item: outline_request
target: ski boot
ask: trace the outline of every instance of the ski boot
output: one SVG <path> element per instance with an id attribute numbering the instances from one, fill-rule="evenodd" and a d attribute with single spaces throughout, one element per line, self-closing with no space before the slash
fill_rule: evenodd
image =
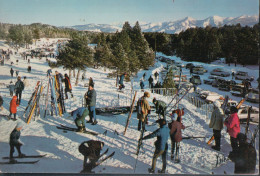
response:
<path id="1" fill-rule="evenodd" d="M 163 168 L 162 170 L 158 170 L 158 173 L 165 173 L 165 170 Z"/>
<path id="2" fill-rule="evenodd" d="M 148 168 L 148 172 L 150 173 L 154 173 L 155 172 L 152 168 Z"/>
<path id="3" fill-rule="evenodd" d="M 93 123 L 93 121 L 91 120 L 89 120 L 85 123 Z"/>
<path id="4" fill-rule="evenodd" d="M 96 125 L 98 122 L 96 120 L 90 125 Z"/>
<path id="5" fill-rule="evenodd" d="M 26 156 L 25 154 L 21 153 L 17 156 L 20 158 L 22 158 Z"/>
<path id="6" fill-rule="evenodd" d="M 13 159 L 15 158 L 10 158 L 9 163 L 13 164 L 18 162 L 16 161 L 18 160 Z"/>

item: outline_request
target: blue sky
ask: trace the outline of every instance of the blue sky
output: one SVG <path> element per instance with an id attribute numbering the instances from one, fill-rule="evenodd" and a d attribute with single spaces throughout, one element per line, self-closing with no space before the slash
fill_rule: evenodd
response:
<path id="1" fill-rule="evenodd" d="M 184 18 L 188 16 L 197 19 L 204 19 L 210 16 L 214 16 L 215 15 L 223 17 L 237 17 L 243 15 L 259 15 L 259 0 L 0 0 L 0 22 L 18 24 L 29 24 L 38 22 L 58 26 L 66 26 L 92 23 L 99 24 L 105 24 L 122 23 L 126 21 L 133 23 L 137 21 L 142 22 L 154 22 L 175 21 Z"/>

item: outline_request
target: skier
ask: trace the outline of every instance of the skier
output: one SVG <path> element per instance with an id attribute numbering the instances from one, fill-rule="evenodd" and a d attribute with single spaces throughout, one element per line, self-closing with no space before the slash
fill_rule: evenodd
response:
<path id="1" fill-rule="evenodd" d="M 235 74 L 233 70 L 232 75 L 232 79 L 234 79 Z"/>
<path id="2" fill-rule="evenodd" d="M 160 119 L 155 122 L 159 123 L 160 126 L 161 127 L 152 133 L 142 138 L 142 140 L 150 139 L 154 137 L 157 137 L 157 139 L 154 144 L 155 146 L 155 151 L 153 157 L 152 164 L 151 168 L 148 169 L 149 173 L 155 173 L 156 161 L 159 156 L 162 156 L 163 165 L 161 170 L 158 170 L 159 173 L 165 173 L 166 167 L 166 158 L 168 147 L 167 141 L 168 141 L 170 131 L 166 124 L 166 120 L 162 119 Z"/>
<path id="3" fill-rule="evenodd" d="M 232 157 L 234 154 L 235 156 L 238 150 L 238 143 L 237 136 L 239 132 L 240 134 L 240 123 L 239 118 L 237 114 L 238 111 L 236 107 L 232 106 L 231 105 L 230 112 L 230 116 L 225 120 L 224 124 L 227 128 L 227 132 L 229 133 L 230 137 L 230 139 L 232 150 L 229 155 Z"/>
<path id="4" fill-rule="evenodd" d="M 83 132 L 86 131 L 85 126 L 85 119 L 86 117 L 89 113 L 88 109 L 84 107 L 79 107 L 81 108 L 78 108 L 70 113 L 71 117 L 72 116 L 77 127 L 79 132 Z"/>
<path id="5" fill-rule="evenodd" d="M 1 112 L 3 109 L 3 103 L 4 101 L 1 95 L 0 96 L 0 106 Z"/>
<path id="6" fill-rule="evenodd" d="M 89 85 L 93 85 L 94 87 L 94 82 L 92 77 L 90 77 L 89 80 Z"/>
<path id="7" fill-rule="evenodd" d="M 81 173 L 87 173 L 91 172 L 92 168 L 93 168 L 100 157 L 100 152 L 103 148 L 104 146 L 104 142 L 92 140 L 88 140 L 90 141 L 85 141 L 81 143 L 78 149 L 80 153 L 84 156 L 83 165 L 83 171 L 82 169 Z M 87 162 L 89 158 L 90 162 Z"/>
<path id="8" fill-rule="evenodd" d="M 153 86 L 153 79 L 151 75 L 148 80 L 149 84 L 149 88 L 152 88 Z"/>
<path id="9" fill-rule="evenodd" d="M 182 134 L 181 130 L 184 129 L 185 129 L 185 127 L 181 122 L 181 118 L 178 119 L 178 116 L 176 111 L 173 111 L 171 115 L 172 122 L 168 124 L 168 125 L 170 129 L 171 144 L 171 160 L 173 160 L 175 156 L 175 161 L 176 163 L 180 162 L 179 157 L 179 151 L 180 143 L 182 140 Z M 174 156 L 174 154 L 175 148 L 176 146 L 176 151 Z"/>
<path id="10" fill-rule="evenodd" d="M 17 82 L 15 83 L 15 87 L 16 95 L 18 99 L 19 105 L 21 102 L 22 91 L 24 90 L 24 84 L 21 80 L 21 78 L 19 75 L 17 78 Z"/>
<path id="11" fill-rule="evenodd" d="M 158 100 L 157 101 L 155 97 L 154 96 L 153 102 L 155 106 L 156 110 L 156 112 L 159 116 L 159 119 L 161 114 L 163 117 L 163 119 L 167 120 L 166 119 L 166 115 L 165 114 L 167 106 L 167 105 L 164 101 Z"/>
<path id="12" fill-rule="evenodd" d="M 10 71 L 11 77 L 13 77 L 14 71 L 11 67 Z"/>
<path id="13" fill-rule="evenodd" d="M 67 92 L 70 92 L 71 96 L 72 99 L 73 97 L 72 91 L 72 87 L 70 81 L 70 80 L 67 74 L 63 75 L 65 76 L 64 83 L 65 81 L 65 93 L 66 99 L 68 99 L 68 95 Z"/>
<path id="14" fill-rule="evenodd" d="M 31 71 L 31 66 L 28 66 L 27 70 L 29 74 Z"/>
<path id="15" fill-rule="evenodd" d="M 30 85 L 26 76 L 24 76 L 24 80 L 23 81 L 24 87 L 29 87 L 29 85 Z"/>
<path id="16" fill-rule="evenodd" d="M 16 76 L 17 78 L 19 74 L 19 70 L 16 70 Z"/>
<path id="17" fill-rule="evenodd" d="M 16 119 L 17 107 L 19 106 L 19 102 L 17 100 L 17 96 L 13 96 L 12 100 L 10 102 L 10 110 L 9 108 L 10 112 L 9 118 L 11 119 L 12 114 L 14 114 L 14 116 L 13 120 L 18 120 Z"/>
<path id="18" fill-rule="evenodd" d="M 140 82 L 140 86 L 143 93 L 144 90 L 144 83 L 141 78 Z"/>
<path id="19" fill-rule="evenodd" d="M 119 85 L 119 90 L 123 90 L 121 89 L 125 88 L 125 86 L 123 82 L 126 75 L 127 75 L 126 72 L 124 73 L 120 76 Z"/>
<path id="20" fill-rule="evenodd" d="M 154 74 L 155 78 L 156 81 L 157 79 L 157 78 L 159 75 L 160 74 L 156 71 Z"/>
<path id="21" fill-rule="evenodd" d="M 145 72 L 143 75 L 143 80 L 145 80 L 146 74 Z"/>
<path id="22" fill-rule="evenodd" d="M 15 86 L 12 81 L 10 81 L 10 85 L 8 87 L 10 92 L 10 96 L 13 97 L 13 93 L 15 90 Z"/>
<path id="23" fill-rule="evenodd" d="M 92 123 L 92 125 L 96 125 L 97 124 L 96 115 L 95 109 L 96 103 L 96 91 L 94 90 L 94 86 L 95 85 L 91 84 L 90 83 L 89 88 L 86 94 L 85 95 L 85 99 L 87 107 L 88 107 L 90 120 L 86 122 L 88 123 Z"/>
<path id="24" fill-rule="evenodd" d="M 221 107 L 221 103 L 217 100 L 216 99 L 213 103 L 214 107 L 211 117 L 209 125 L 209 128 L 213 128 L 213 134 L 215 141 L 215 146 L 210 147 L 212 148 L 212 149 L 220 151 L 221 135 L 221 130 L 223 129 L 224 113 Z"/>
<path id="25" fill-rule="evenodd" d="M 147 100 L 146 99 L 150 97 L 150 93 L 148 92 L 144 92 L 144 95 L 140 98 L 139 99 L 137 103 L 137 118 L 139 119 L 138 126 L 138 131 L 142 130 L 141 129 L 141 125 L 143 129 L 144 128 L 145 131 L 145 124 L 148 123 L 148 114 L 149 114 L 151 109 L 149 104 Z"/>
<path id="26" fill-rule="evenodd" d="M 245 134 L 241 133 L 240 132 L 237 136 L 237 137 L 239 144 L 238 150 L 237 154 L 230 158 L 235 164 L 234 174 L 253 174 L 255 173 L 256 165 L 256 151 L 254 147 L 250 144 L 247 141 L 247 137 Z"/>
<path id="27" fill-rule="evenodd" d="M 9 140 L 10 150 L 10 156 L 9 154 L 10 159 L 10 163 L 14 163 L 17 161 L 15 160 L 14 160 L 13 156 L 14 150 L 14 146 L 17 149 L 18 153 L 18 157 L 23 157 L 26 155 L 21 152 L 21 146 L 24 144 L 20 141 L 19 140 L 20 136 L 21 132 L 20 132 L 23 126 L 23 122 L 22 121 L 18 121 L 16 126 L 12 132 L 11 132 Z"/>

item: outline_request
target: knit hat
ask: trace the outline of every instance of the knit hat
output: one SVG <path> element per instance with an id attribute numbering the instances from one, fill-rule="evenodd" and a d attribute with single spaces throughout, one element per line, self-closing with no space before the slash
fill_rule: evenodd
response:
<path id="1" fill-rule="evenodd" d="M 149 98 L 150 97 L 150 93 L 148 92 L 144 92 L 144 96 Z"/>
<path id="2" fill-rule="evenodd" d="M 16 122 L 18 123 L 17 124 L 15 128 L 19 128 L 23 127 L 24 123 L 20 120 Z"/>

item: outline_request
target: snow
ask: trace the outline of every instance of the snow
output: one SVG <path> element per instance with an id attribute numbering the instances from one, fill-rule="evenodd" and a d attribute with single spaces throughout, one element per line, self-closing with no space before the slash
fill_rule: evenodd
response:
<path id="1" fill-rule="evenodd" d="M 70 132 L 65 133 L 55 127 L 60 124 L 75 127 L 74 122 L 66 112 L 63 117 L 55 116 L 51 116 L 48 110 L 46 118 L 43 118 L 43 110 L 45 102 L 45 96 L 41 101 L 41 117 L 35 118 L 27 125 L 25 124 L 21 132 L 21 140 L 24 144 L 21 149 L 24 154 L 48 154 L 37 163 L 33 165 L 0 165 L 0 173 L 79 173 L 82 169 L 83 157 L 78 151 L 78 147 L 82 142 L 90 139 L 103 141 L 105 144 L 103 151 L 109 147 L 109 155 L 112 151 L 116 152 L 114 156 L 93 170 L 97 173 L 103 174 L 107 173 L 118 174 L 148 174 L 147 170 L 151 165 L 154 149 L 154 144 L 155 138 L 143 141 L 144 145 L 138 157 L 135 155 L 137 144 L 140 134 L 137 130 L 137 125 L 138 121 L 135 112 L 133 113 L 125 136 L 123 134 L 125 127 L 126 120 L 129 114 L 123 114 L 117 115 L 109 114 L 105 116 L 97 115 L 98 124 L 94 126 L 86 124 L 88 130 L 100 133 L 97 137 L 86 134 Z M 227 173 L 228 174 L 234 174 L 234 164 L 229 161 L 218 168 L 213 168 L 216 163 L 218 153 L 210 148 L 206 143 L 212 135 L 212 129 L 208 128 L 209 116 L 205 115 L 200 108 L 193 106 L 187 99 L 183 99 L 178 106 L 186 108 L 182 123 L 187 127 L 183 132 L 183 136 L 206 136 L 206 138 L 191 140 L 193 139 L 181 141 L 180 156 L 181 163 L 177 164 L 170 160 L 170 139 L 168 142 L 169 147 L 167 159 L 167 173 L 172 174 L 217 174 Z M 9 115 L 9 103 L 11 99 L 8 89 L 2 84 L 9 85 L 10 80 L 15 81 L 10 76 L 11 61 L 14 61 L 13 70 L 20 70 L 21 77 L 26 76 L 30 83 L 30 87 L 26 87 L 22 95 L 22 100 L 21 104 L 18 108 L 18 117 L 22 117 L 25 108 L 36 84 L 39 79 L 45 85 L 47 85 L 46 71 L 50 68 L 47 63 L 45 58 L 39 59 L 31 59 L 32 72 L 28 74 L 27 69 L 28 63 L 18 55 L 11 55 L 11 60 L 7 61 L 4 66 L 0 66 L 0 87 L 1 95 L 4 99 L 4 108 L 0 113 L 0 158 L 9 155 L 9 136 L 17 122 L 7 119 L 1 115 Z M 143 94 L 140 90 L 139 82 L 145 72 L 145 88 L 148 88 L 148 80 L 149 76 L 157 71 L 160 75 L 166 64 L 158 61 L 148 70 L 143 70 L 138 72 L 137 76 L 133 78 L 132 82 L 125 82 L 126 88 L 123 94 L 116 91 L 115 82 L 115 78 L 108 78 L 109 69 L 99 68 L 100 69 L 87 68 L 86 71 L 87 78 L 92 77 L 95 83 L 95 89 L 97 93 L 97 107 L 125 106 L 129 106 L 133 97 L 131 93 L 131 83 L 137 92 L 137 99 Z M 219 61 L 209 64 L 205 64 L 197 62 L 192 62 L 196 65 L 202 65 L 209 71 L 200 77 L 206 80 L 211 70 L 221 67 L 229 71 L 247 71 L 249 75 L 256 77 L 252 84 L 255 89 L 258 85 L 256 80 L 259 76 L 259 66 L 249 66 L 243 67 L 238 64 L 236 68 L 233 64 L 229 66 Z M 75 87 L 75 79 L 73 76 L 70 82 L 72 82 L 74 98 L 70 98 L 65 101 L 67 111 L 70 112 L 78 107 L 82 106 L 82 98 L 87 89 L 84 85 L 89 80 L 80 81 L 79 85 Z M 229 136 L 223 128 L 222 133 L 221 150 L 226 157 L 231 150 Z M 201 84 L 198 88 L 216 92 L 222 96 L 229 95 L 232 100 L 238 101 L 242 98 L 232 96 L 229 92 L 224 92 L 212 87 L 209 85 Z M 30 48 L 35 48 L 40 47 L 44 44 L 50 44 L 60 39 L 42 39 L 35 45 L 31 45 Z M 164 96 L 152 93 L 149 101 L 151 105 L 153 96 L 170 103 L 172 96 Z M 259 173 L 259 136 L 258 134 L 256 139 L 257 161 L 257 168 L 256 172 Z M 164 56 L 179 62 L 187 63 L 174 56 L 166 56 L 158 52 L 157 56 Z M 158 128 L 157 126 L 147 126 L 145 135 L 149 134 Z M 149 125 L 157 119 L 154 112 L 152 112 L 149 121 Z M 162 164 L 161 158 L 157 159 L 156 171 L 161 168 Z M 0 49 L 7 49 L 10 47 L 0 40 Z M 61 68 L 53 69 L 53 74 L 56 69 L 62 74 L 69 73 Z M 189 70 L 183 68 L 183 73 L 187 75 L 187 80 L 190 78 Z M 258 107 L 260 105 L 246 102 L 244 104 Z M 256 125 L 250 124 L 250 132 L 255 129 Z M 245 129 L 243 123 L 241 126 L 242 133 Z M 25 51 L 27 49 L 21 48 L 19 52 Z M 34 159 L 18 159 L 28 161 Z M 102 134 L 107 130 L 107 135 Z M 16 65 L 16 59 L 20 61 Z M 232 76 L 225 78 L 230 80 Z M 43 94 L 47 91 L 45 87 Z M 26 119 L 21 118 L 22 122 Z M 14 155 L 18 155 L 16 151 Z"/>

